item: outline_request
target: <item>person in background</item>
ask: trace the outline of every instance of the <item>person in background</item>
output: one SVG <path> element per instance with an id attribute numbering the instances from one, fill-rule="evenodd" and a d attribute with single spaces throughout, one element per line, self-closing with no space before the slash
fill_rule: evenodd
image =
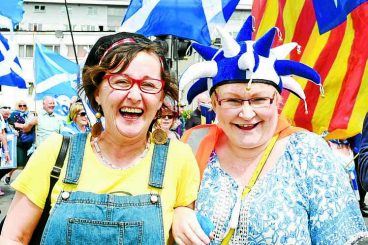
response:
<path id="1" fill-rule="evenodd" d="M 252 41 L 252 19 L 250 16 L 234 41 L 230 34 L 219 28 L 222 46 L 221 50 L 194 43 L 193 47 L 203 57 L 210 58 L 206 62 L 195 64 L 188 68 L 181 78 L 181 86 L 197 80 L 205 84 L 193 84 L 193 86 L 208 87 L 218 124 L 201 125 L 185 132 L 182 139 L 190 144 L 196 155 L 202 178 L 195 210 L 212 221 L 214 227 L 211 244 L 354 244 L 368 237 L 367 229 L 348 177 L 339 159 L 333 153 L 322 137 L 300 128 L 292 127 L 289 122 L 278 113 L 282 100 L 280 94 L 283 88 L 290 90 L 305 101 L 304 91 L 292 75 L 306 78 L 321 87 L 320 78 L 317 72 L 310 67 L 298 62 L 283 59 L 297 46 L 293 43 L 271 48 L 278 28 L 272 28 L 256 41 Z M 197 241 L 203 240 L 194 210 L 182 208 L 175 211 L 173 226 L 173 235 L 178 244 L 204 244 Z"/>
<path id="2" fill-rule="evenodd" d="M 210 98 L 206 93 L 201 93 L 203 94 L 199 94 L 196 99 L 197 103 L 197 107 L 190 115 L 185 124 L 185 129 L 189 129 L 198 125 L 200 125 L 202 124 L 202 120 L 201 111 L 200 107 L 204 105 L 208 105 L 211 103 L 211 99 Z"/>
<path id="3" fill-rule="evenodd" d="M 359 171 L 358 175 L 362 186 L 365 191 L 368 191 L 368 113 L 367 113 L 364 120 L 361 138 L 361 140 L 359 152 L 358 167 Z"/>
<path id="4" fill-rule="evenodd" d="M 38 147 L 52 132 L 58 133 L 61 133 L 63 126 L 63 120 L 54 113 L 55 105 L 55 100 L 53 97 L 49 96 L 45 96 L 43 99 L 43 109 L 38 113 L 37 128 L 37 138 L 36 142 Z"/>
<path id="5" fill-rule="evenodd" d="M 164 131 L 169 139 L 180 139 L 179 134 L 175 131 L 174 127 L 176 127 L 175 123 L 177 119 L 177 112 L 164 105 L 161 107 L 160 117 L 156 122 L 153 128 L 155 130 L 160 129 L 164 130 Z"/>
<path id="6" fill-rule="evenodd" d="M 364 201 L 365 195 L 360 189 L 361 187 L 358 174 L 358 165 L 354 163 L 358 161 L 358 157 L 355 157 L 359 150 L 359 146 L 355 147 L 354 142 L 355 141 L 352 137 L 347 139 L 342 139 L 328 140 L 327 142 L 329 146 L 332 150 L 335 155 L 340 159 L 339 163 L 340 162 L 349 176 L 350 177 L 351 185 L 356 195 L 356 197 L 359 202 L 360 209 L 363 217 L 367 217 L 368 213 L 365 210 L 365 205 Z"/>
<path id="7" fill-rule="evenodd" d="M 6 130 L 6 125 L 4 120 L 2 114 L 0 114 L 0 145 L 1 143 L 0 152 L 1 150 L 0 155 L 1 157 L 4 153 L 4 158 L 5 162 L 11 161 L 10 160 L 9 151 L 7 142 L 6 133 L 5 128 Z M 0 189 L 0 196 L 6 195 L 5 194 L 5 193 Z M 1 158 L 0 160 L 2 160 Z"/>
<path id="8" fill-rule="evenodd" d="M 72 96 L 72 98 L 70 100 L 69 108 L 69 112 L 67 116 L 66 115 L 65 124 L 68 125 L 72 123 L 72 118 L 70 118 L 70 109 L 73 104 L 78 102 L 81 103 L 82 103 L 78 96 Z"/>
<path id="9" fill-rule="evenodd" d="M 173 101 L 177 101 L 178 89 L 175 81 L 169 74 L 162 48 L 142 35 L 122 32 L 102 37 L 93 46 L 87 58 L 82 74 L 83 84 L 82 88 L 99 120 L 102 115 L 105 119 L 105 128 L 98 122 L 93 126 L 90 134 L 76 134 L 72 136 L 69 151 L 73 149 L 73 157 L 62 167 L 60 177 L 52 191 L 51 199 L 52 210 L 42 237 L 42 244 L 65 244 L 69 243 L 82 244 L 169 244 L 169 236 L 174 210 L 181 207 L 193 207 L 199 184 L 199 171 L 193 154 L 189 146 L 177 140 L 157 143 L 156 138 L 148 132 L 152 122 L 159 112 L 165 97 L 171 97 Z M 48 183 L 62 140 L 62 135 L 53 134 L 39 146 L 25 169 L 12 184 L 17 192 L 10 206 L 0 238 L 0 244 L 13 244 L 28 243 L 41 215 L 49 189 Z"/>
<path id="10" fill-rule="evenodd" d="M 357 178 L 357 184 L 359 196 L 360 197 L 359 202 L 361 212 L 363 216 L 364 217 L 368 217 L 368 207 L 365 203 L 365 200 L 366 192 L 362 186 L 361 181 L 359 169 L 359 153 L 361 144 L 362 134 L 360 133 L 353 137 L 347 139 L 351 146 L 353 152 L 355 156 L 354 158 L 354 162 Z"/>
<path id="11" fill-rule="evenodd" d="M 7 135 L 10 134 L 17 134 L 17 131 L 9 124 L 8 119 L 10 117 L 11 111 L 11 107 L 7 105 L 4 105 L 0 107 L 0 112 L 3 119 L 1 122 L 2 125 L 5 125 L 5 132 Z M 2 179 L 2 177 L 5 184 L 9 184 L 10 180 L 9 178 L 9 182 L 5 175 L 11 171 L 13 170 L 10 168 L 3 168 L 5 169 L 0 169 L 0 179 Z M 12 157 L 10 156 L 9 156 L 10 158 Z"/>
<path id="12" fill-rule="evenodd" d="M 0 117 L 1 122 L 1 126 L 6 134 L 15 134 L 16 132 L 16 130 L 9 124 L 8 120 L 11 114 L 11 107 L 9 106 L 3 105 L 5 106 L 0 107 L 0 113 L 1 119 Z"/>
<path id="13" fill-rule="evenodd" d="M 4 105 L 0 107 L 0 112 L 2 115 L 6 125 L 6 128 L 5 129 L 7 133 L 10 133 L 10 131 L 14 131 L 14 127 L 13 129 L 9 124 L 8 120 L 11 114 L 12 110 L 11 111 L 11 106 L 5 105 Z"/>
<path id="14" fill-rule="evenodd" d="M 184 111 L 185 113 L 185 108 L 186 104 L 184 102 L 180 102 L 178 105 L 178 109 L 179 115 L 178 120 L 178 126 L 176 130 L 176 131 L 180 138 L 182 136 L 185 130 L 186 119 L 185 116 Z"/>
<path id="15" fill-rule="evenodd" d="M 64 126 L 61 133 L 64 135 L 70 135 L 68 136 L 78 133 L 86 133 L 90 131 L 89 125 L 89 121 L 87 117 L 87 115 L 83 106 L 81 102 L 75 102 L 70 106 L 69 113 L 68 117 L 69 116 L 71 123 Z"/>
<path id="16" fill-rule="evenodd" d="M 8 119 L 9 124 L 12 125 L 17 132 L 17 168 L 22 169 L 25 167 L 27 162 L 31 155 L 30 150 L 35 142 L 35 126 L 37 123 L 37 117 L 35 117 L 33 113 L 28 110 L 28 106 L 25 100 L 18 100 L 15 106 L 17 109 L 13 111 Z M 11 180 L 11 177 L 14 171 L 11 171 L 5 178 L 5 183 L 9 184 Z"/>

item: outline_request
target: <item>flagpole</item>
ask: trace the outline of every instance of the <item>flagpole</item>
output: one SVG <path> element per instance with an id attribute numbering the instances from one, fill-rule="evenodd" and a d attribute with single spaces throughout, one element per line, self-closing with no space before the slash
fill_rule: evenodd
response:
<path id="1" fill-rule="evenodd" d="M 77 65 L 78 63 L 77 55 L 76 51 L 74 39 L 72 29 L 69 13 L 67 4 L 67 0 L 65 0 L 65 4 L 67 16 L 68 20 L 69 28 L 71 36 L 73 47 L 76 63 Z"/>

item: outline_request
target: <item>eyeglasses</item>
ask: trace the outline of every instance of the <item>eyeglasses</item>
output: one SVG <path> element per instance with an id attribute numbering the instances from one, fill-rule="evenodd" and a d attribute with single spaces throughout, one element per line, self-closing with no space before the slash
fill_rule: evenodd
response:
<path id="1" fill-rule="evenodd" d="M 245 101 L 248 101 L 249 105 L 254 109 L 261 108 L 265 108 L 270 106 L 273 102 L 275 97 L 275 92 L 272 98 L 268 97 L 257 97 L 249 99 L 230 98 L 222 99 L 218 99 L 218 96 L 215 90 L 215 95 L 218 103 L 222 108 L 227 109 L 237 109 L 243 106 Z"/>
<path id="2" fill-rule="evenodd" d="M 103 78 L 108 80 L 108 82 L 111 88 L 118 90 L 122 90 L 124 91 L 128 90 L 132 88 L 134 84 L 138 84 L 139 89 L 144 93 L 155 94 L 159 93 L 163 88 L 165 84 L 165 81 L 148 77 L 144 77 L 143 79 L 135 79 L 130 77 L 130 76 L 122 74 L 105 74 Z"/>
<path id="3" fill-rule="evenodd" d="M 20 108 L 25 107 L 26 109 L 27 105 L 23 104 L 19 104 L 18 107 Z"/>
<path id="4" fill-rule="evenodd" d="M 162 118 L 165 119 L 172 119 L 175 117 L 172 115 L 162 115 Z"/>
<path id="5" fill-rule="evenodd" d="M 4 106 L 0 108 L 2 109 L 6 109 L 10 110 L 11 108 L 12 107 Z"/>
<path id="6" fill-rule="evenodd" d="M 85 112 L 80 112 L 78 115 L 82 117 L 86 116 L 88 114 Z"/>

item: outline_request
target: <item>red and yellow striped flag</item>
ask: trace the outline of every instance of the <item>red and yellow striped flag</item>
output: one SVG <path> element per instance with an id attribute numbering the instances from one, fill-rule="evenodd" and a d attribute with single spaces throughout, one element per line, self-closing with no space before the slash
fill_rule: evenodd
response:
<path id="1" fill-rule="evenodd" d="M 283 35 L 283 40 L 275 40 L 275 45 L 294 41 L 301 45 L 301 54 L 294 51 L 290 54 L 290 59 L 302 62 L 316 69 L 320 73 L 325 93 L 324 97 L 320 96 L 319 87 L 303 79 L 298 79 L 306 94 L 309 114 L 305 113 L 303 102 L 293 95 L 283 94 L 285 103 L 282 113 L 297 126 L 305 128 L 318 134 L 328 131 L 327 139 L 341 139 L 353 136 L 361 132 L 363 121 L 368 109 L 368 66 L 367 62 L 368 54 L 368 3 L 364 3 L 349 14 L 346 21 L 332 30 L 320 35 L 316 21 L 312 0 L 254 0 L 253 4 L 252 13 L 256 21 L 256 40 L 271 27 L 277 26 Z"/>

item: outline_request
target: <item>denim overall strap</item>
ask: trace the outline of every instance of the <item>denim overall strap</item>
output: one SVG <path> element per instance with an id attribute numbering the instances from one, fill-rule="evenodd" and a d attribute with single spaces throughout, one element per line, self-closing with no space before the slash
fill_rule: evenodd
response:
<path id="1" fill-rule="evenodd" d="M 164 144 L 156 144 L 154 145 L 154 149 L 153 156 L 151 162 L 150 177 L 149 182 L 149 186 L 162 189 L 165 171 L 167 156 L 170 140 L 169 140 Z"/>
<path id="2" fill-rule="evenodd" d="M 69 150 L 69 154 L 68 158 L 66 174 L 64 179 L 63 182 L 67 184 L 77 184 L 79 179 L 82 167 L 84 152 L 88 133 L 77 133 L 71 137 L 71 140 Z"/>

